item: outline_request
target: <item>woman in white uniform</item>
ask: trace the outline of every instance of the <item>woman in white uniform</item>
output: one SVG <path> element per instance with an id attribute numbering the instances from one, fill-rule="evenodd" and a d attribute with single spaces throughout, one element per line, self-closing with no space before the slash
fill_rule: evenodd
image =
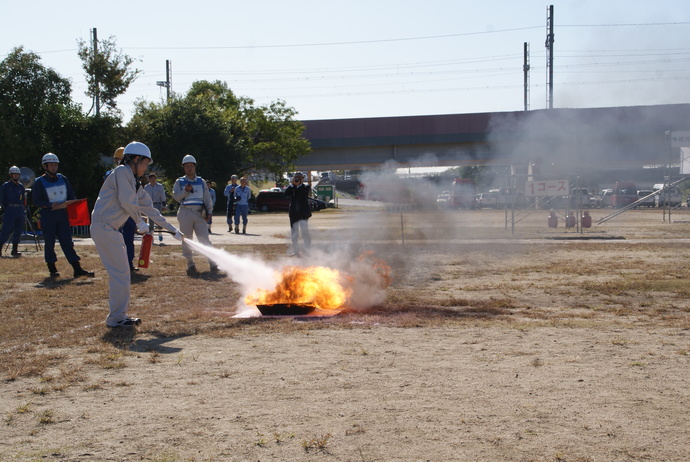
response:
<path id="1" fill-rule="evenodd" d="M 152 161 L 150 150 L 144 143 L 132 142 L 125 147 L 122 162 L 106 179 L 100 190 L 92 215 L 91 236 L 97 248 L 101 260 L 109 275 L 109 314 L 106 320 L 107 327 L 133 326 L 141 322 L 139 318 L 129 317 L 127 312 L 130 304 L 130 268 L 123 238 L 119 230 L 130 216 L 137 225 L 138 231 L 143 234 L 149 232 L 149 227 L 142 214 L 150 218 L 161 227 L 175 234 L 175 238 L 182 241 L 184 237 L 179 230 L 165 220 L 158 210 L 154 208 L 151 198 L 140 185 L 138 179 L 143 176 L 148 166 Z"/>

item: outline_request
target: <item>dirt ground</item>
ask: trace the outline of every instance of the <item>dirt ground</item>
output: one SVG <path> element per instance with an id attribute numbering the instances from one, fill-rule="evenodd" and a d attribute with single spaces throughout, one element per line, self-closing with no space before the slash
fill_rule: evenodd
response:
<path id="1" fill-rule="evenodd" d="M 2 426 L 0 460 L 232 461 L 301 460 L 360 461 L 687 461 L 689 456 L 688 409 L 690 402 L 690 269 L 690 214 L 683 208 L 669 222 L 660 210 L 633 211 L 584 231 L 547 228 L 545 211 L 518 215 L 514 231 L 505 211 L 393 212 L 346 205 L 339 210 L 316 213 L 310 222 L 318 252 L 335 256 L 338 248 L 373 251 L 390 265 L 394 276 L 383 303 L 323 319 L 233 319 L 238 296 L 209 300 L 207 316 L 190 319 L 187 330 L 166 331 L 172 315 L 187 304 L 199 304 L 195 283 L 222 292 L 231 281 L 197 281 L 179 275 L 182 262 L 160 267 L 135 290 L 155 298 L 157 307 L 136 306 L 144 321 L 138 328 L 114 334 L 97 322 L 105 317 L 107 302 L 98 299 L 94 324 L 83 328 L 54 319 L 60 329 L 83 331 L 90 342 L 58 345 L 45 339 L 17 337 L 2 340 L 2 355 L 53 354 L 59 363 L 40 375 L 14 376 L 0 383 Z M 216 217 L 214 245 L 247 254 L 272 245 L 279 249 L 277 259 L 288 253 L 285 214 L 251 215 L 248 236 L 224 233 L 223 217 Z M 94 256 L 88 261 L 98 272 L 91 289 L 96 299 L 107 287 L 107 278 Z M 52 302 L 69 309 L 70 290 L 57 290 L 50 294 Z M 185 295 L 171 298 L 164 288 L 171 284 L 189 285 Z M 165 247 L 153 250 L 164 265 L 163 252 L 179 252 L 168 237 Z M 80 377 L 63 388 L 53 385 L 72 371 Z M 94 253 L 90 239 L 80 239 L 79 252 Z M 22 297 L 28 300 L 42 287 L 30 284 Z M 41 263 L 41 255 L 28 252 L 20 258 Z M 612 210 L 592 211 L 595 222 Z"/>

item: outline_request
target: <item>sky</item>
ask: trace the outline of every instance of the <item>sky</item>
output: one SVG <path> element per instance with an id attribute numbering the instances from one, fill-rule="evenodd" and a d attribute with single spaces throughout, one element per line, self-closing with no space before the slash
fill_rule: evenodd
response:
<path id="1" fill-rule="evenodd" d="M 591 0 L 555 1 L 377 0 L 270 0 L 228 1 L 212 0 L 151 2 L 126 0 L 115 2 L 32 0 L 21 1 L 0 0 L 0 60 L 18 45 L 38 54 L 44 64 L 72 82 L 73 100 L 83 105 L 84 112 L 92 108 L 76 47 L 79 39 L 89 42 L 94 27 L 100 40 L 113 37 L 119 50 L 135 59 L 133 66 L 143 72 L 117 101 L 126 122 L 131 116 L 136 99 L 162 103 L 167 93 L 157 82 L 165 80 L 165 60 L 172 62 L 172 91 L 183 95 L 195 80 L 225 81 L 236 95 L 251 98 L 258 106 L 281 100 L 297 111 L 297 119 L 304 120 L 512 111 L 524 110 L 524 42 L 529 43 L 529 110 L 547 108 L 546 29 L 548 5 L 554 5 L 553 107 L 598 107 L 690 103 L 690 10 L 686 0 Z"/>

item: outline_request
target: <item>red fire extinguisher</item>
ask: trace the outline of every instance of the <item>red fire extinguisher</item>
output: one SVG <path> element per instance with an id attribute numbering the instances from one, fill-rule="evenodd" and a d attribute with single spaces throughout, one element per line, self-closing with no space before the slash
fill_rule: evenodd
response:
<path id="1" fill-rule="evenodd" d="M 138 263 L 138 267 L 143 268 L 148 268 L 150 261 L 150 256 L 153 239 L 153 235 L 151 233 L 143 234 L 139 258 Z"/>

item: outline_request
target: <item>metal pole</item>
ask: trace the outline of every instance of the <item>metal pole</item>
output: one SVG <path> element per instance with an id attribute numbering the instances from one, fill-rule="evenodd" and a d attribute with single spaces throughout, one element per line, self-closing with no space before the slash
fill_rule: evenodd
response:
<path id="1" fill-rule="evenodd" d="M 171 95 L 171 70 L 170 61 L 166 59 L 166 77 L 167 101 L 168 105 L 170 103 Z"/>
<path id="2" fill-rule="evenodd" d="M 530 68 L 529 59 L 529 46 L 528 42 L 524 42 L 523 50 L 524 56 L 523 70 L 524 78 L 524 111 L 529 111 L 529 72 Z"/>
<path id="3" fill-rule="evenodd" d="M 553 45 L 555 40 L 553 20 L 554 18 L 554 6 L 550 5 L 547 10 L 547 29 L 546 48 L 548 49 L 547 64 L 547 89 L 548 93 L 547 98 L 547 106 L 549 109 L 553 108 Z"/>
<path id="4" fill-rule="evenodd" d="M 401 211 L 400 218 L 401 230 L 402 244 L 404 247 L 405 242 L 404 235 L 403 218 L 403 214 Z"/>
<path id="5" fill-rule="evenodd" d="M 95 113 L 98 117 L 100 113 L 100 104 L 99 85 L 98 74 L 99 70 L 94 66 L 94 72 L 95 94 L 94 96 L 95 100 Z M 93 27 L 92 32 L 93 54 L 94 61 L 96 61 L 97 57 L 98 42 L 97 35 L 97 29 Z"/>

